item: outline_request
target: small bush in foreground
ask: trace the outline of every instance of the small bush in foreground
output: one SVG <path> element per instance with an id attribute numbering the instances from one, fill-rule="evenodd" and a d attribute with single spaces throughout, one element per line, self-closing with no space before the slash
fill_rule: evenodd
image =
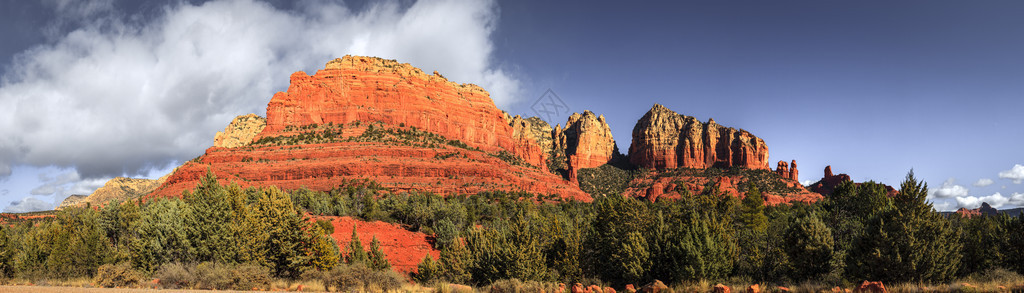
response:
<path id="1" fill-rule="evenodd" d="M 133 269 L 130 264 L 126 262 L 116 264 L 105 264 L 98 267 L 97 272 L 94 278 L 94 282 L 99 286 L 108 288 L 117 287 L 133 287 L 137 286 L 145 280 L 143 274 Z"/>
<path id="2" fill-rule="evenodd" d="M 222 290 L 229 289 L 238 290 L 267 289 L 271 282 L 270 272 L 268 268 L 250 264 L 228 265 L 209 262 L 205 262 L 197 265 L 174 263 L 166 264 L 160 267 L 155 275 L 161 285 L 167 288 L 185 288 Z"/>
<path id="3" fill-rule="evenodd" d="M 333 287 L 335 291 L 349 292 L 356 291 L 390 291 L 399 289 L 406 283 L 404 277 L 397 273 L 391 270 L 374 270 L 361 263 L 347 264 L 349 265 L 342 264 L 323 274 L 323 281 L 324 287 L 329 289 Z"/>

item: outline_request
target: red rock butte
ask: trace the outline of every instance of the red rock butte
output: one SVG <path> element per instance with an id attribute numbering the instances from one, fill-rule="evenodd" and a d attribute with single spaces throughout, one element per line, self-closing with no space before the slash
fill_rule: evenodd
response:
<path id="1" fill-rule="evenodd" d="M 151 196 L 180 196 L 183 190 L 191 189 L 208 170 L 214 172 L 223 183 L 233 182 L 244 187 L 274 185 L 286 190 L 302 188 L 330 190 L 352 179 L 371 179 L 394 191 L 415 189 L 443 194 L 470 194 L 490 190 L 523 191 L 588 201 L 590 197 L 570 182 L 547 171 L 545 161 L 547 155 L 534 140 L 513 135 L 513 128 L 485 91 L 476 85 L 452 83 L 436 72 L 431 76 L 408 64 L 372 57 L 346 56 L 327 63 L 326 68 L 311 76 L 303 72 L 293 73 L 288 91 L 274 94 L 267 107 L 266 124 L 251 142 L 238 147 L 211 147 L 201 156 L 181 166 Z M 225 131 L 242 128 L 229 125 Z"/>
<path id="2" fill-rule="evenodd" d="M 630 162 L 640 167 L 654 169 L 693 168 L 703 169 L 711 167 L 730 167 L 737 166 L 752 169 L 769 169 L 767 146 L 763 140 L 746 131 L 719 125 L 712 118 L 706 123 L 702 123 L 693 117 L 680 114 L 656 103 L 636 124 L 633 130 L 633 139 L 629 151 Z"/>

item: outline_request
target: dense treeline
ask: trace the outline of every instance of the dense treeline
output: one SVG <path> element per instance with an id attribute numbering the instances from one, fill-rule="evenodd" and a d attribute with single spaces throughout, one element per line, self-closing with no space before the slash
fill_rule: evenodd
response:
<path id="1" fill-rule="evenodd" d="M 742 200 L 718 191 L 712 184 L 698 194 L 682 194 L 682 200 L 651 202 L 617 196 L 596 196 L 593 203 L 550 201 L 552 197 L 521 193 L 490 192 L 469 196 L 444 197 L 420 192 L 390 194 L 371 181 L 353 181 L 329 192 L 298 190 L 286 193 L 275 188 L 251 189 L 219 185 L 211 175 L 183 198 L 114 204 L 98 209 L 69 209 L 58 212 L 55 219 L 0 228 L 0 271 L 6 277 L 33 278 L 65 278 L 95 275 L 101 266 L 117 264 L 150 276 L 188 264 L 219 264 L 288 279 L 316 277 L 340 289 L 370 279 L 396 282 L 373 272 L 389 271 L 389 264 L 374 240 L 369 251 L 356 241 L 337 247 L 324 230 L 332 226 L 310 223 L 302 213 L 353 217 L 401 223 L 411 230 L 434 234 L 441 258 L 425 257 L 413 279 L 423 282 L 442 281 L 483 286 L 504 279 L 601 283 L 618 287 L 659 279 L 668 283 L 700 280 L 790 284 L 810 280 L 837 285 L 866 279 L 893 282 L 941 283 L 965 276 L 998 270 L 1024 271 L 1024 217 L 943 217 L 926 202 L 927 187 L 910 173 L 895 196 L 890 198 L 882 184 L 870 182 L 862 184 L 844 183 L 820 203 L 766 206 L 754 184 Z"/>

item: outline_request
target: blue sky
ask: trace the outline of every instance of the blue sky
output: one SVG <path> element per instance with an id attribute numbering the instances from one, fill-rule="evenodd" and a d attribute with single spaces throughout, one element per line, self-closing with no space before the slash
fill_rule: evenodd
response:
<path id="1" fill-rule="evenodd" d="M 1024 144 L 1020 113 L 1024 106 L 1024 11 L 1024 1 L 658 1 L 626 6 L 620 1 L 469 1 L 369 2 L 216 0 L 211 2 L 41 1 L 0 0 L 4 42 L 1 46 L 0 116 L 0 204 L 10 210 L 51 207 L 68 194 L 90 192 L 111 176 L 159 176 L 180 162 L 196 156 L 212 143 L 212 136 L 238 114 L 262 113 L 272 93 L 287 88 L 287 75 L 296 70 L 314 71 L 333 57 L 356 54 L 394 58 L 431 71 L 436 69 L 455 81 L 477 83 L 490 90 L 498 106 L 514 114 L 532 116 L 531 103 L 550 88 L 575 112 L 590 110 L 606 116 L 621 150 L 627 151 L 633 125 L 655 102 L 681 113 L 751 131 L 768 142 L 771 161 L 798 160 L 802 181 L 817 181 L 826 165 L 859 181 L 874 180 L 896 186 L 910 168 L 930 185 L 937 208 L 977 207 L 983 200 L 1003 209 L 1024 205 Z M 569 113 L 550 122 L 563 124 Z"/>

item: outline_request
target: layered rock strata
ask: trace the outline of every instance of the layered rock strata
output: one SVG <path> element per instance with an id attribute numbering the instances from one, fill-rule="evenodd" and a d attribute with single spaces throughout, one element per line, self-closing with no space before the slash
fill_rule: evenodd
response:
<path id="1" fill-rule="evenodd" d="M 514 139 L 512 127 L 505 121 L 503 112 L 496 108 L 487 91 L 473 84 L 458 84 L 448 80 L 436 72 L 430 75 L 406 63 L 370 57 L 346 56 L 327 63 L 326 68 L 313 75 L 297 72 L 292 74 L 289 89 L 274 95 L 267 107 L 267 125 L 260 137 L 274 136 L 286 131 L 288 126 L 299 127 L 307 125 L 336 124 L 347 124 L 357 121 L 409 126 L 467 144 L 487 152 L 508 151 L 535 166 L 544 167 L 545 156 L 534 142 Z"/>
<path id="2" fill-rule="evenodd" d="M 719 125 L 712 118 L 706 123 L 699 122 L 696 118 L 679 114 L 659 104 L 655 104 L 634 126 L 632 143 L 629 150 L 629 158 L 631 163 L 642 168 L 659 169 L 688 168 L 729 167 L 737 166 L 752 169 L 769 169 L 768 160 L 768 148 L 763 140 L 746 131 Z"/>

